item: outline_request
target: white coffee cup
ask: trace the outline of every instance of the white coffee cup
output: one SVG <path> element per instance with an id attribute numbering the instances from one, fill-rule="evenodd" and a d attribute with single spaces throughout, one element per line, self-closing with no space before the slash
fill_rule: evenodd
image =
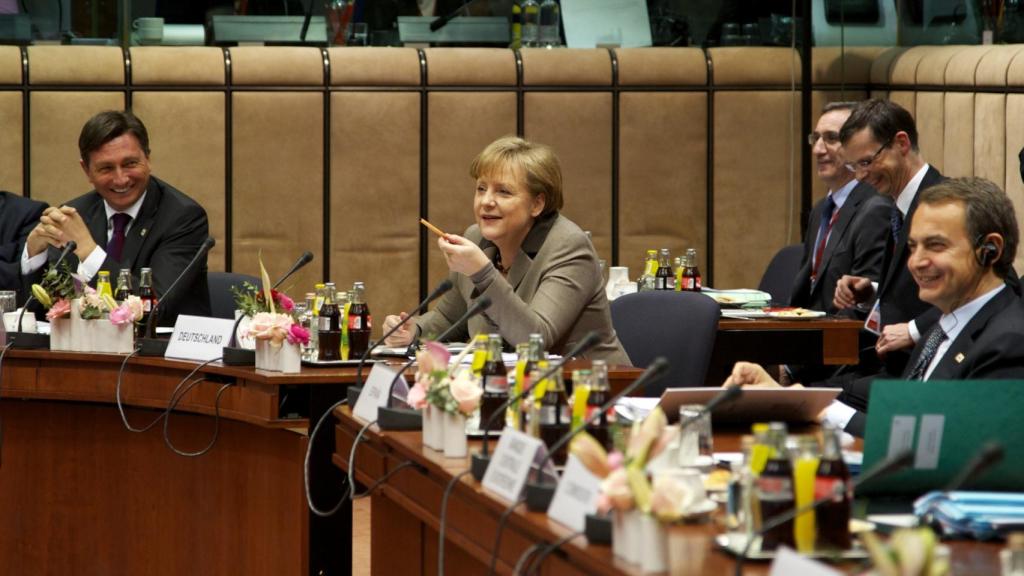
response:
<path id="1" fill-rule="evenodd" d="M 157 17 L 145 17 L 138 18 L 133 22 L 132 27 L 135 32 L 135 36 L 140 44 L 159 44 L 163 41 L 164 25 L 164 19 Z"/>
<path id="2" fill-rule="evenodd" d="M 3 320 L 6 331 L 11 332 L 17 332 L 18 318 L 20 314 L 20 309 L 13 312 L 5 312 L 3 316 Z M 37 329 L 36 317 L 30 312 L 26 312 L 22 320 L 22 324 L 23 332 L 28 333 L 36 333 Z"/>

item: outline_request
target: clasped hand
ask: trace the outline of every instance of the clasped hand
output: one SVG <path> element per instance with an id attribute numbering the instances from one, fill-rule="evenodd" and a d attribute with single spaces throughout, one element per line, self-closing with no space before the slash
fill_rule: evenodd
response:
<path id="1" fill-rule="evenodd" d="M 836 284 L 833 305 L 839 309 L 844 309 L 853 307 L 860 303 L 866 302 L 874 296 L 874 290 L 870 278 L 857 276 L 843 275 Z"/>
<path id="2" fill-rule="evenodd" d="M 77 243 L 76 254 L 79 258 L 83 258 L 93 251 L 96 245 L 84 221 L 75 208 L 68 206 L 48 207 L 41 216 L 40 221 L 30 233 L 26 241 L 29 257 L 33 257 L 46 250 L 47 246 L 61 247 L 71 240 Z"/>

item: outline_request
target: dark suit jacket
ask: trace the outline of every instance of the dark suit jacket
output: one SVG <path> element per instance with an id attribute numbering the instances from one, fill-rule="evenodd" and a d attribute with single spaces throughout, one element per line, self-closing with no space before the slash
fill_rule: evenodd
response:
<path id="1" fill-rule="evenodd" d="M 1005 288 L 978 311 L 953 342 L 930 375 L 929 380 L 1024 379 L 1024 304 L 1012 289 Z M 859 411 L 847 425 L 846 431 L 859 436 L 863 436 L 871 384 L 874 378 L 869 377 L 852 381 L 847 384 L 838 399 Z M 902 378 L 906 378 L 920 355 L 924 346 L 923 337 L 913 351 Z"/>
<path id="2" fill-rule="evenodd" d="M 790 304 L 834 314 L 836 310 L 832 303 L 837 282 L 845 274 L 869 277 L 875 282 L 881 279 L 886 252 L 889 248 L 891 199 L 878 194 L 870 185 L 861 182 L 853 188 L 844 203 L 833 226 L 823 252 L 817 281 L 812 284 L 810 278 L 813 256 L 823 208 L 824 200 L 818 202 L 812 210 L 804 242 L 804 253 L 798 273 L 794 280 Z"/>
<path id="3" fill-rule="evenodd" d="M 38 222 L 47 205 L 43 203 L 0 190 L 0 290 L 22 290 L 20 267 L 21 256 L 27 236 Z M 19 303 L 27 296 L 23 290 L 18 299 Z"/>
<path id="4" fill-rule="evenodd" d="M 154 288 L 160 300 L 160 325 L 173 325 L 179 313 L 204 316 L 210 316 L 210 309 L 206 256 L 166 299 L 163 295 L 192 259 L 208 235 L 208 222 L 206 212 L 200 205 L 180 191 L 155 177 L 151 177 L 144 202 L 125 239 L 121 261 L 116 261 L 108 254 L 100 269 L 110 271 L 113 281 L 121 268 L 132 269 L 133 285 L 137 290 L 141 267 L 152 268 Z M 95 190 L 66 203 L 79 211 L 88 227 L 95 242 L 103 248 L 107 243 L 107 219 L 103 199 Z M 78 258 L 71 254 L 66 258 L 73 271 L 78 265 Z M 51 247 L 49 257 L 52 262 L 58 257 L 59 251 Z M 37 281 L 41 274 L 41 269 L 31 281 Z"/>

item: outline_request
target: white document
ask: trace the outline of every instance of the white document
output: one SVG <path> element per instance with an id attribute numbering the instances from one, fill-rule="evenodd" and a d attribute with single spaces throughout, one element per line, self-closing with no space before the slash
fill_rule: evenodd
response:
<path id="1" fill-rule="evenodd" d="M 510 502 L 517 501 L 524 487 L 536 455 L 543 448 L 543 443 L 538 439 L 513 429 L 506 427 L 491 457 L 490 463 L 482 480 L 483 487 Z"/>
<path id="2" fill-rule="evenodd" d="M 914 468 L 932 470 L 937 469 L 940 455 L 945 418 L 944 414 L 923 414 L 921 419 L 915 456 Z"/>
<path id="3" fill-rule="evenodd" d="M 561 0 L 561 11 L 568 48 L 594 48 L 600 45 L 611 45 L 625 47 L 643 47 L 652 45 L 652 40 L 646 0 Z"/>
<path id="4" fill-rule="evenodd" d="M 789 547 L 780 546 L 771 565 L 770 576 L 790 576 L 794 575 L 809 576 L 842 576 L 843 572 L 838 571 L 818 561 L 805 557 Z"/>
<path id="5" fill-rule="evenodd" d="M 165 352 L 165 358 L 192 360 L 204 362 L 214 360 L 222 357 L 224 346 L 228 345 L 234 324 L 234 320 L 185 315 L 179 315 L 176 320 L 174 330 Z"/>
<path id="6" fill-rule="evenodd" d="M 914 442 L 914 433 L 917 422 L 916 416 L 910 415 L 894 415 L 892 419 L 888 448 L 886 458 L 892 458 L 905 451 L 913 448 Z"/>
<path id="7" fill-rule="evenodd" d="M 391 384 L 397 372 L 382 363 L 375 363 L 365 382 L 359 397 L 353 409 L 353 415 L 367 422 L 376 421 L 378 408 L 387 404 Z"/>
<path id="8" fill-rule="evenodd" d="M 569 455 L 566 466 L 548 510 L 549 517 L 577 531 L 584 531 L 586 515 L 596 513 L 601 480 L 595 476 L 573 455 Z"/>

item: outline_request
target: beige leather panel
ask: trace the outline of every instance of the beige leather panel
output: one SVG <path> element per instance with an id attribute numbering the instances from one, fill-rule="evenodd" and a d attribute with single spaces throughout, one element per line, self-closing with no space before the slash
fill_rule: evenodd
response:
<path id="1" fill-rule="evenodd" d="M 315 282 L 321 281 L 323 254 L 322 248 L 323 162 L 323 95 L 316 93 L 257 93 L 235 92 L 233 96 L 232 213 L 233 271 L 258 275 L 257 253 L 262 250 L 264 262 L 271 277 L 282 275 L 303 251 L 310 250 L 315 256 L 314 263 L 295 274 L 284 289 L 295 298 L 311 289 Z"/>
<path id="2" fill-rule="evenodd" d="M 707 62 L 703 51 L 699 48 L 679 48 L 656 47 L 652 48 L 615 48 L 618 64 L 618 80 L 620 86 L 703 86 L 707 84 Z"/>
<path id="3" fill-rule="evenodd" d="M 98 112 L 111 109 L 122 110 L 125 104 L 123 94 L 116 92 L 63 92 L 33 91 L 30 96 L 30 160 L 31 196 L 57 206 L 92 189 L 81 168 L 77 143 L 82 127 L 88 119 Z"/>
<path id="4" fill-rule="evenodd" d="M 893 101 L 909 111 L 912 115 L 916 117 L 916 93 L 905 91 L 893 91 L 888 94 L 889 100 Z"/>
<path id="5" fill-rule="evenodd" d="M 974 174 L 996 182 L 1000 187 L 1004 187 L 1008 178 L 1020 179 L 1019 172 L 1010 175 L 1006 169 L 1007 163 L 1006 132 L 1006 94 L 974 94 L 975 103 L 973 156 L 974 164 Z M 1014 157 L 1021 148 L 1018 147 L 1014 152 Z"/>
<path id="6" fill-rule="evenodd" d="M 953 177 L 974 176 L 974 158 L 975 140 L 981 139 L 982 135 L 975 136 L 974 130 L 975 126 L 975 93 L 946 93 L 943 114 L 944 114 L 943 173 L 948 176 Z M 991 137 L 985 133 L 984 138 Z"/>
<path id="7" fill-rule="evenodd" d="M 32 85 L 51 84 L 97 85 L 120 85 L 125 83 L 125 64 L 122 49 L 118 47 L 106 46 L 28 46 L 29 80 Z"/>
<path id="8" fill-rule="evenodd" d="M 420 84 L 421 78 L 418 50 L 411 48 L 383 47 L 334 47 L 329 49 L 331 85 L 360 86 L 372 85 L 389 86 L 411 86 Z"/>
<path id="9" fill-rule="evenodd" d="M 22 93 L 15 91 L 0 91 L 0 126 L 3 126 L 3 135 L 0 139 L 0 189 L 20 194 L 24 193 L 22 188 L 23 170 L 23 114 Z"/>
<path id="10" fill-rule="evenodd" d="M 951 60 L 964 47 L 958 46 L 926 46 L 928 47 L 916 47 L 925 51 L 917 68 L 917 75 L 916 80 L 917 84 L 930 85 L 946 85 L 946 74 Z"/>
<path id="11" fill-rule="evenodd" d="M 619 264 L 629 267 L 631 279 L 640 274 L 646 249 L 669 248 L 674 257 L 684 255 L 687 248 L 696 248 L 702 270 L 706 270 L 707 241 L 707 96 L 703 93 L 657 93 L 627 92 L 620 95 L 619 225 L 620 243 Z"/>
<path id="12" fill-rule="evenodd" d="M 876 56 L 871 66 L 870 77 L 871 83 L 878 84 L 885 84 L 889 83 L 892 76 L 894 64 L 903 54 L 908 49 L 901 47 L 888 47 Z"/>
<path id="13" fill-rule="evenodd" d="M 511 92 L 435 92 L 429 94 L 428 107 L 428 219 L 443 230 L 460 234 L 474 222 L 473 203 L 475 183 L 469 174 L 470 163 L 482 149 L 499 137 L 516 134 L 517 96 Z M 428 258 L 429 284 L 433 286 L 448 274 L 448 270 L 436 244 L 437 238 L 432 233 L 425 236 Z"/>
<path id="14" fill-rule="evenodd" d="M 1006 84 L 1009 86 L 1024 86 L 1024 46 L 1022 49 L 1013 56 L 1007 68 Z"/>
<path id="15" fill-rule="evenodd" d="M 418 275 L 420 158 L 420 93 L 414 92 L 366 93 L 344 92 L 331 95 L 332 110 L 359 110 L 358 115 L 331 114 L 331 227 L 330 250 L 332 280 L 345 289 L 350 289 L 354 281 L 364 281 L 367 288 L 367 301 L 376 321 L 372 336 L 379 339 L 384 316 L 413 308 L 419 299 Z"/>
<path id="16" fill-rule="evenodd" d="M 591 231 L 593 242 L 600 258 L 611 263 L 611 222 L 612 98 L 609 93 L 527 93 L 525 97 L 525 138 L 545 143 L 554 149 L 561 163 L 563 178 L 564 207 L 562 213 L 586 231 Z"/>
<path id="17" fill-rule="evenodd" d="M 915 46 L 907 49 L 898 55 L 894 60 L 889 71 L 889 83 L 896 85 L 914 85 L 917 81 L 918 74 L 917 70 L 921 60 L 927 53 L 929 47 Z"/>
<path id="18" fill-rule="evenodd" d="M 721 47 L 708 49 L 712 64 L 712 81 L 716 86 L 761 85 L 789 85 L 794 78 L 797 85 L 801 82 L 800 54 L 787 48 L 765 47 Z M 792 58 L 787 57 L 791 53 Z"/>
<path id="19" fill-rule="evenodd" d="M 848 84 L 865 84 L 871 82 L 872 67 L 877 58 L 887 50 L 885 47 L 830 47 L 814 47 L 812 53 L 812 78 L 814 83 L 820 83 L 839 84 L 844 81 Z"/>
<path id="20" fill-rule="evenodd" d="M 130 49 L 132 85 L 225 85 L 225 54 L 221 48 L 211 47 L 181 47 L 160 46 L 156 47 L 133 47 Z"/>
<path id="21" fill-rule="evenodd" d="M 916 109 L 914 114 L 919 136 L 919 147 L 924 160 L 946 175 L 944 146 L 945 142 L 945 94 L 940 92 L 922 92 L 916 94 Z M 950 176 L 957 176 L 954 174 L 946 174 Z"/>
<path id="22" fill-rule="evenodd" d="M 992 48 L 982 59 L 979 63 L 975 77 L 977 86 L 1003 86 L 1007 85 L 1008 68 L 1018 54 L 1024 49 L 1023 45 L 999 45 Z"/>
<path id="23" fill-rule="evenodd" d="M 1012 201 L 1019 221 L 1024 213 L 1024 185 L 1020 177 L 1018 153 L 1024 146 L 1024 130 L 1012 129 L 1006 131 L 1006 162 L 1005 191 Z M 1008 94 L 1006 98 L 1006 126 L 1024 126 L 1024 94 Z M 1024 269 L 1024 251 L 1019 246 L 1015 263 L 1015 269 L 1020 270 Z"/>
<path id="24" fill-rule="evenodd" d="M 516 65 L 513 51 L 506 49 L 482 48 L 464 48 L 457 50 L 447 48 L 425 49 L 427 65 L 427 83 L 432 86 L 455 85 L 488 86 L 515 86 L 517 81 Z"/>
<path id="25" fill-rule="evenodd" d="M 322 86 L 324 82 L 324 62 L 319 48 L 307 47 L 275 47 L 246 46 L 230 48 L 232 84 L 237 85 L 310 86 Z"/>
<path id="26" fill-rule="evenodd" d="M 523 48 L 521 52 L 523 67 L 523 83 L 527 86 L 536 86 L 553 85 L 564 86 L 569 85 L 610 86 L 612 81 L 610 54 L 606 49 L 564 49 L 552 50 L 541 48 Z"/>
<path id="27" fill-rule="evenodd" d="M 714 287 L 719 288 L 756 287 L 772 256 L 782 247 L 800 241 L 799 211 L 800 153 L 799 93 L 751 91 L 737 92 L 723 91 L 715 94 L 713 114 L 715 132 L 713 153 L 714 163 L 713 183 L 715 192 L 713 212 L 714 238 Z M 764 140 L 767 134 L 773 135 L 770 144 Z M 791 106 L 796 107 L 791 120 Z"/>
<path id="28" fill-rule="evenodd" d="M 950 59 L 946 69 L 945 84 L 952 86 L 976 86 L 976 77 L 980 64 L 995 47 L 991 46 L 980 45 L 978 46 L 962 46 Z"/>
<path id="29" fill-rule="evenodd" d="M 22 60 L 20 48 L 16 46 L 0 46 L 0 85 L 20 85 L 22 82 Z"/>
<path id="30" fill-rule="evenodd" d="M 225 233 L 225 179 L 226 175 L 225 94 L 218 92 L 159 92 L 136 91 L 133 96 L 133 110 L 145 123 L 151 139 L 151 167 L 154 174 L 190 196 L 204 207 L 208 216 L 210 233 L 217 243 L 208 256 L 209 270 L 224 271 L 227 240 Z"/>

